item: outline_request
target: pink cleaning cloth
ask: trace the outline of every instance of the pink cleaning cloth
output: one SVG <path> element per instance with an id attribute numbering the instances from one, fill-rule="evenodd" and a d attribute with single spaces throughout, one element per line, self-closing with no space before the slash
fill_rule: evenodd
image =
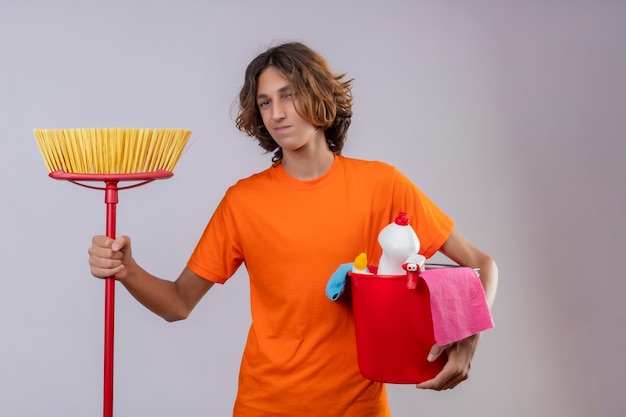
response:
<path id="1" fill-rule="evenodd" d="M 495 327 L 487 302 L 483 287 L 477 274 L 472 268 L 462 267 L 451 267 L 449 268 L 438 268 L 421 271 L 420 276 L 426 283 L 429 289 L 434 335 L 438 345 L 443 346 L 460 340 L 480 332 Z"/>

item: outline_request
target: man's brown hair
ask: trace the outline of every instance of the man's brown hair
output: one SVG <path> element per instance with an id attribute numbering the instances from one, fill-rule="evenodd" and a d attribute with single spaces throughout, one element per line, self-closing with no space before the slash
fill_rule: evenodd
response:
<path id="1" fill-rule="evenodd" d="M 298 102 L 296 110 L 304 119 L 312 123 L 315 127 L 324 129 L 325 136 L 330 150 L 337 154 L 341 154 L 352 115 L 351 80 L 344 80 L 345 74 L 334 75 L 323 57 L 302 43 L 290 42 L 270 48 L 256 57 L 248 66 L 245 73 L 245 81 L 239 96 L 239 110 L 236 122 L 237 128 L 248 135 L 257 138 L 261 147 L 268 152 L 274 152 L 273 163 L 282 160 L 282 151 L 264 126 L 256 100 L 259 76 L 267 68 L 272 66 L 282 73 L 289 81 Z"/>

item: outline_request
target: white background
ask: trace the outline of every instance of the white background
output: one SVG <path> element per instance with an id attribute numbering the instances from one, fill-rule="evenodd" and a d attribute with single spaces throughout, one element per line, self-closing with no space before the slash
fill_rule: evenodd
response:
<path id="1" fill-rule="evenodd" d="M 320 0 L 316 2 L 160 0 L 54 1 L 4 0 L 0 6 L 0 254 L 2 277 L 0 289 L 0 416 L 95 416 L 102 413 L 103 282 L 90 277 L 86 254 L 92 235 L 105 233 L 103 194 L 49 178 L 32 133 L 33 128 L 92 127 L 191 128 L 193 144 L 177 165 L 174 178 L 120 193 L 117 233 L 132 235 L 135 256 L 146 269 L 172 280 L 179 274 L 211 214 L 227 187 L 238 179 L 269 166 L 271 156 L 234 128 L 233 109 L 247 63 L 266 47 L 287 40 L 301 40 L 325 55 L 335 72 L 346 72 L 354 79 L 355 112 L 344 155 L 382 160 L 396 165 L 457 221 L 457 228 L 498 261 L 501 282 L 493 312 L 497 327 L 484 335 L 469 380 L 451 392 L 420 392 L 412 386 L 388 386 L 394 417 L 423 416 L 622 416 L 625 410 L 624 320 L 626 316 L 624 272 L 626 121 L 626 1 L 410 1 Z M 168 324 L 142 307 L 118 285 L 116 314 L 115 416 L 230 416 L 241 354 L 249 320 L 246 273 L 242 269 L 227 285 L 214 288 L 185 322 Z"/>

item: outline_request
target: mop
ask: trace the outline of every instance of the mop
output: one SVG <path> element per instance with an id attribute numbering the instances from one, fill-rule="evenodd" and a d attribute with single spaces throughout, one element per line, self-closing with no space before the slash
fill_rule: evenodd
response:
<path id="1" fill-rule="evenodd" d="M 118 201 L 118 191 L 141 186 L 156 180 L 170 178 L 190 135 L 191 131 L 183 129 L 107 129 L 94 128 L 90 129 L 34 129 L 34 133 L 51 178 L 58 180 L 64 180 L 88 188 L 104 191 L 106 208 L 106 236 L 115 238 L 116 230 L 116 209 Z M 104 337 L 104 372 L 103 417 L 113 417 L 113 400 L 115 277 L 105 278 Z M 104 187 L 93 185 L 93 182 L 104 182 Z M 130 182 L 130 185 L 120 186 L 120 182 Z"/>

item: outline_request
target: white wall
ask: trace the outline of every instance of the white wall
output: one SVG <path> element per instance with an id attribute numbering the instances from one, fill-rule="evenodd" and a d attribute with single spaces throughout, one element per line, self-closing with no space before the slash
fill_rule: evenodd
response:
<path id="1" fill-rule="evenodd" d="M 354 76 L 355 116 L 344 154 L 389 162 L 401 169 L 457 220 L 458 228 L 498 261 L 502 278 L 494 312 L 497 328 L 485 334 L 469 380 L 451 392 L 419 392 L 412 386 L 389 386 L 393 416 L 621 416 L 626 408 L 622 388 L 626 382 L 623 357 L 626 284 L 621 267 L 625 235 L 626 75 L 626 3 L 622 1 L 337 1 L 156 1 L 11 1 L 0 4 L 0 186 L 2 202 L 0 253 L 3 277 L 0 292 L 0 416 L 84 416 L 101 414 L 103 283 L 90 277 L 86 252 L 92 235 L 105 232 L 103 194 L 49 179 L 32 134 L 32 128 L 79 127 L 184 127 L 193 130 L 194 144 L 182 158 L 172 179 L 119 194 L 118 233 L 132 235 L 136 256 L 147 269 L 165 277 L 176 278 L 224 190 L 234 181 L 266 167 L 271 159 L 252 141 L 235 130 L 231 112 L 247 63 L 268 45 L 287 40 L 303 40 L 327 57 L 334 70 Z M 242 270 L 229 284 L 212 290 L 187 321 L 169 325 L 140 306 L 119 285 L 117 294 L 115 416 L 229 416 L 236 388 L 238 366 L 249 319 L 246 276 Z"/>

